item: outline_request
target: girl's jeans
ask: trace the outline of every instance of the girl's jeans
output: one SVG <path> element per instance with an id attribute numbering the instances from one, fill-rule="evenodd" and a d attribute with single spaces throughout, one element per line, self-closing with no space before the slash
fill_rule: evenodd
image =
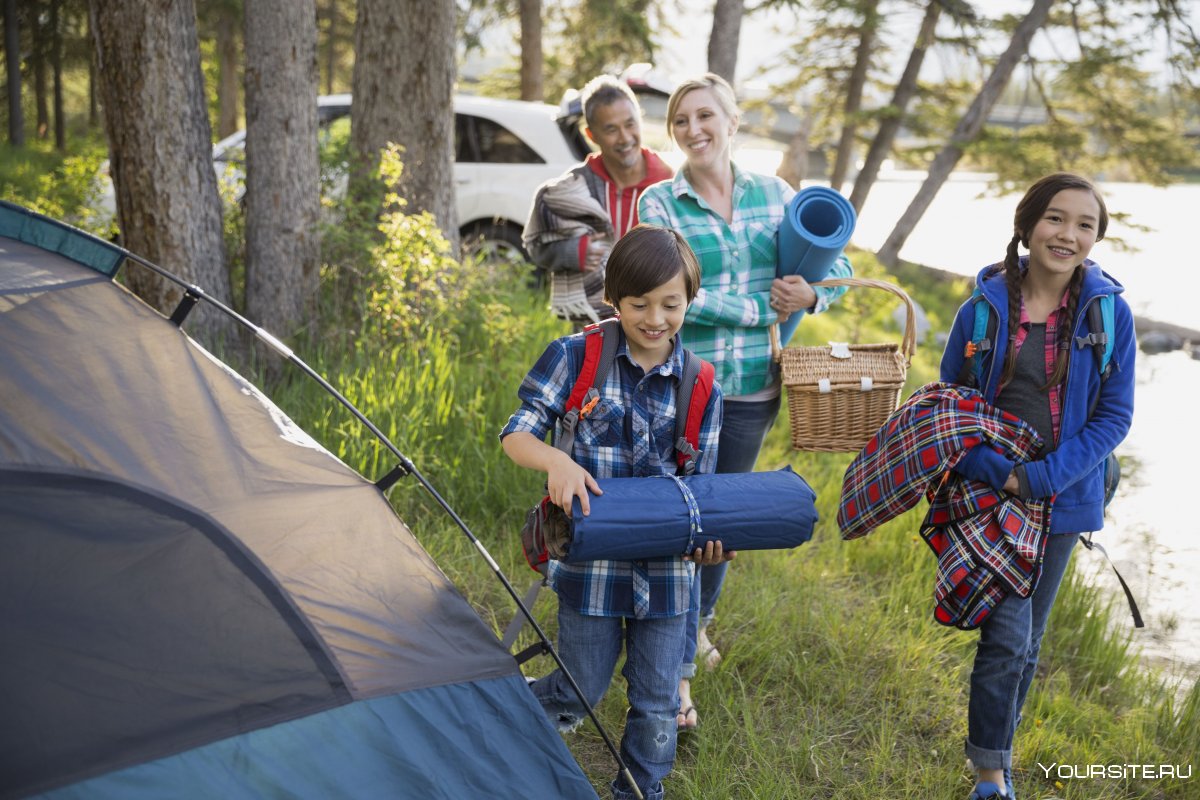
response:
<path id="1" fill-rule="evenodd" d="M 624 643 L 627 658 L 621 674 L 626 678 L 629 707 L 621 743 L 621 755 L 646 800 L 662 800 L 662 779 L 671 771 L 676 753 L 678 694 L 678 667 L 683 654 L 687 614 L 665 618 L 643 619 L 583 615 L 560 602 L 558 613 L 558 649 L 563 662 L 593 708 L 605 695 Z M 533 683 L 532 690 L 552 722 L 561 731 L 570 730 L 584 720 L 586 711 L 560 669 Z M 612 785 L 614 799 L 621 800 L 634 797 L 619 775 Z"/>
<path id="2" fill-rule="evenodd" d="M 1077 534 L 1055 534 L 1049 536 L 1040 577 L 1029 599 L 1010 594 L 991 613 L 982 625 L 970 683 L 968 718 L 969 730 L 965 748 L 967 756 L 977 768 L 1011 770 L 1014 733 L 1021 716 L 1021 711 L 1036 668 L 1046 623 L 1077 539 Z"/>
<path id="3" fill-rule="evenodd" d="M 725 401 L 723 411 L 723 419 L 718 448 L 717 473 L 735 473 L 752 472 L 766 435 L 773 425 L 779 411 L 781 398 L 778 396 L 770 400 L 753 402 Z M 698 567 L 692 598 L 692 609 L 688 616 L 688 637 L 681 669 L 681 677 L 691 679 L 695 674 L 698 630 L 701 624 L 708 625 L 714 617 L 716 604 L 721 593 L 727 569 L 728 561 L 718 565 Z"/>

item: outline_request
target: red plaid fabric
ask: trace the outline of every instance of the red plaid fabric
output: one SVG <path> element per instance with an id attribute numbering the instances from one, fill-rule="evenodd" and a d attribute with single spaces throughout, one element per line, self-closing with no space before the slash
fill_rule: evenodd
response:
<path id="1" fill-rule="evenodd" d="M 930 501 L 929 511 L 921 527 L 921 534 L 938 559 L 934 617 L 940 623 L 965 629 L 976 628 L 1010 591 L 1027 598 L 1038 578 L 1048 529 L 1050 501 L 1025 501 L 954 473 L 952 469 L 972 446 L 990 446 L 1018 463 L 1030 459 L 1042 446 L 1039 435 L 1021 420 L 986 403 L 978 391 L 951 384 L 931 383 L 913 393 L 880 429 L 846 469 L 837 520 L 844 539 L 858 538 L 916 505 L 923 496 Z"/>

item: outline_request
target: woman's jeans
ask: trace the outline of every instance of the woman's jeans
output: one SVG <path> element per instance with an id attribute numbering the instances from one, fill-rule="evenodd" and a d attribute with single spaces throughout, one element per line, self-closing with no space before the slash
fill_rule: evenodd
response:
<path id="1" fill-rule="evenodd" d="M 718 447 L 717 473 L 735 473 L 752 472 L 766 435 L 773 425 L 779 411 L 781 398 L 778 396 L 770 400 L 751 402 L 725 401 L 723 411 L 723 420 Z M 697 636 L 700 625 L 708 625 L 714 617 L 716 604 L 723 588 L 728 562 L 716 565 L 697 567 L 693 590 L 691 610 L 688 616 L 689 635 L 682 664 L 681 677 L 691 679 L 696 673 Z"/>
<path id="2" fill-rule="evenodd" d="M 1021 711 L 1036 668 L 1046 623 L 1078 536 L 1074 534 L 1055 534 L 1049 536 L 1040 576 L 1030 598 L 1023 598 L 1010 594 L 992 611 L 983 624 L 970 681 L 968 720 L 969 727 L 965 750 L 976 768 L 1011 770 L 1014 733 L 1021 716 Z"/>
<path id="3" fill-rule="evenodd" d="M 685 642 L 686 614 L 665 618 L 643 619 L 583 615 L 560 602 L 558 613 L 558 649 L 564 664 L 593 708 L 600 702 L 611 682 L 612 676 L 624 643 L 627 658 L 621 674 L 626 678 L 629 707 L 621 743 L 621 755 L 646 800 L 659 800 L 663 797 L 662 779 L 671 771 L 677 747 L 678 669 Z M 561 731 L 573 730 L 586 716 L 586 711 L 560 669 L 533 683 L 532 690 L 552 722 Z M 612 785 L 614 799 L 625 800 L 634 796 L 619 775 Z"/>

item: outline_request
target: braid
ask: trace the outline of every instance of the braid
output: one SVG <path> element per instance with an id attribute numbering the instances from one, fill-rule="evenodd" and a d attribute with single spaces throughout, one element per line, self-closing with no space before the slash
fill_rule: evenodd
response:
<path id="1" fill-rule="evenodd" d="M 1073 327 L 1083 280 L 1084 269 L 1081 263 L 1074 269 L 1068 290 L 1068 298 L 1064 317 L 1057 328 L 1055 366 L 1045 385 L 1040 388 L 1044 391 L 1063 382 L 1066 376 L 1070 353 Z"/>
<path id="2" fill-rule="evenodd" d="M 1021 239 L 1020 233 L 1014 235 L 1008 246 L 1004 266 L 1004 270 L 1008 301 L 1007 350 L 997 392 L 1002 389 L 1012 380 L 1015 369 L 1016 356 L 1014 344 L 1020 319 L 1022 276 L 1019 264 L 1018 245 Z"/>

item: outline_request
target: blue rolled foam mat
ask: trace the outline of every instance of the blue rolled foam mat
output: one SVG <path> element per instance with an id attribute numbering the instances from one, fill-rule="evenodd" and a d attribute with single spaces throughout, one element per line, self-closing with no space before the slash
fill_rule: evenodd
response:
<path id="1" fill-rule="evenodd" d="M 809 540 L 818 518 L 815 493 L 802 477 L 788 467 L 771 472 L 704 474 L 678 478 L 672 476 L 598 479 L 603 494 L 590 497 L 590 516 L 583 516 L 577 497 L 573 506 L 571 538 L 563 561 L 578 562 L 601 559 L 628 560 L 681 555 L 720 539 L 725 550 L 791 549 Z M 695 502 L 690 504 L 683 487 Z"/>
<path id="2" fill-rule="evenodd" d="M 850 240 L 856 224 L 856 212 L 850 202 L 838 192 L 828 187 L 813 186 L 805 188 L 796 194 L 788 204 L 778 233 L 777 272 L 778 277 L 799 274 L 811 283 L 824 279 Z M 786 346 L 804 314 L 802 311 L 791 314 L 786 322 L 780 325 L 780 346 Z"/>

